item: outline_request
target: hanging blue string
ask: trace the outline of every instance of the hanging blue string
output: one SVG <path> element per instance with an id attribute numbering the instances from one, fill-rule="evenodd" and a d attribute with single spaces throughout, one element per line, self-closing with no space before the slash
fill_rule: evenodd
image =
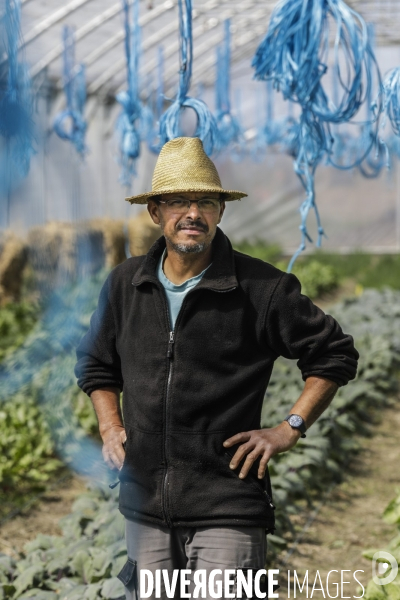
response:
<path id="1" fill-rule="evenodd" d="M 35 153 L 34 143 L 33 102 L 31 83 L 27 64 L 18 60 L 18 48 L 21 37 L 20 29 L 21 13 L 21 0 L 6 0 L 4 16 L 1 20 L 1 37 L 7 57 L 7 62 L 0 75 L 0 136 L 5 140 L 2 145 L 0 165 L 0 194 L 9 196 L 13 188 L 21 182 L 29 172 L 31 156 Z"/>
<path id="2" fill-rule="evenodd" d="M 347 122 L 354 117 L 366 99 L 366 92 L 371 84 L 371 74 L 367 64 L 369 55 L 376 64 L 370 42 L 367 27 L 361 16 L 349 7 L 341 0 L 287 0 L 279 3 L 272 13 L 267 34 L 257 50 L 252 62 L 256 79 L 272 79 L 276 88 L 281 91 L 285 99 L 289 99 L 312 111 L 320 120 L 335 123 Z M 333 54 L 339 83 L 339 100 L 336 105 L 329 97 L 322 84 L 322 79 L 328 69 L 327 62 L 329 50 L 329 16 L 336 25 L 336 30 Z M 339 59 L 340 54 L 344 57 L 343 65 Z"/>
<path id="3" fill-rule="evenodd" d="M 242 102 L 242 92 L 241 88 L 237 88 L 234 93 L 234 112 L 236 115 L 236 117 L 232 116 L 233 119 L 235 119 L 238 129 L 237 137 L 231 141 L 230 145 L 229 152 L 230 157 L 233 162 L 240 162 L 245 159 L 248 153 L 248 149 L 244 131 L 241 123 L 243 122 L 242 115 L 242 108 L 241 110 Z"/>
<path id="4" fill-rule="evenodd" d="M 241 128 L 237 119 L 231 114 L 230 89 L 231 42 L 230 33 L 230 18 L 224 21 L 224 41 L 222 45 L 217 48 L 217 59 L 216 63 L 217 67 L 215 88 L 216 90 L 216 110 L 215 117 L 218 129 L 218 145 L 220 150 L 228 146 L 233 143 L 243 144 L 243 137 Z"/>
<path id="5" fill-rule="evenodd" d="M 384 118 L 382 124 L 383 129 L 388 118 L 395 135 L 400 137 L 400 67 L 397 67 L 389 72 L 386 76 L 382 84 L 380 92 L 380 97 L 383 103 Z M 374 104 L 374 110 L 376 111 L 377 101 Z"/>
<path id="6" fill-rule="evenodd" d="M 138 129 L 140 140 L 148 140 L 152 130 L 154 129 L 155 116 L 152 107 L 152 94 L 151 90 L 152 86 L 152 75 L 151 73 L 147 75 L 146 80 L 144 87 L 145 90 L 148 90 L 145 98 L 145 102 L 142 101 L 140 102 L 141 110 L 140 118 L 138 124 Z"/>
<path id="7" fill-rule="evenodd" d="M 266 122 L 263 129 L 264 136 L 266 145 L 269 146 L 273 145 L 281 141 L 282 137 L 281 136 L 282 131 L 280 125 L 275 121 L 274 110 L 274 98 L 273 94 L 274 92 L 272 82 L 270 79 L 266 84 L 267 99 Z"/>
<path id="8" fill-rule="evenodd" d="M 154 127 L 150 129 L 147 138 L 149 149 L 154 153 L 158 154 L 160 150 L 160 121 L 163 110 L 164 100 L 164 51 L 162 46 L 158 46 L 157 84 L 154 112 Z"/>
<path id="9" fill-rule="evenodd" d="M 83 157 L 87 150 L 85 142 L 85 138 L 87 127 L 87 123 L 84 117 L 84 111 L 86 100 L 86 85 L 85 68 L 83 64 L 75 65 L 75 42 L 74 29 L 68 26 L 64 26 L 63 31 L 63 85 L 66 98 L 66 109 L 57 115 L 54 121 L 53 128 L 56 134 L 62 139 L 71 142 L 75 147 L 78 153 Z"/>
<path id="10" fill-rule="evenodd" d="M 141 47 L 141 30 L 139 24 L 139 0 L 133 0 L 133 26 L 130 22 L 130 10 L 128 0 L 122 0 L 123 4 L 125 35 L 125 50 L 127 66 L 127 90 L 119 92 L 116 96 L 116 100 L 121 104 L 123 111 L 117 120 L 116 129 L 119 136 L 119 148 L 120 152 L 119 161 L 122 168 L 120 176 L 120 182 L 127 187 L 131 185 L 132 178 L 136 173 L 136 161 L 140 154 L 140 122 L 143 112 L 139 94 L 139 62 Z"/>
<path id="11" fill-rule="evenodd" d="M 349 122 L 368 99 L 372 84 L 371 63 L 380 76 L 364 19 L 341 0 L 283 0 L 273 11 L 267 33 L 257 50 L 252 62 L 255 72 L 255 78 L 261 80 L 272 80 L 275 89 L 282 92 L 284 98 L 300 105 L 302 111 L 298 132 L 293 139 L 294 167 L 306 191 L 306 198 L 300 208 L 301 220 L 301 242 L 288 267 L 289 272 L 298 255 L 305 249 L 306 240 L 312 241 L 306 225 L 310 209 L 314 211 L 318 230 L 317 247 L 321 245 L 322 238 L 325 234 L 323 230 L 315 201 L 314 176 L 316 168 L 324 157 L 331 158 L 334 141 L 330 125 Z M 323 84 L 323 78 L 328 69 L 330 21 L 336 26 L 334 39 L 333 56 L 337 80 L 337 87 L 334 99 L 330 98 Z"/>
<path id="12" fill-rule="evenodd" d="M 160 120 L 160 146 L 173 139 L 181 135 L 180 121 L 181 113 L 183 108 L 190 108 L 194 110 L 197 115 L 197 127 L 193 137 L 198 137 L 202 140 L 205 151 L 210 155 L 217 146 L 218 138 L 218 129 L 214 118 L 211 112 L 205 103 L 201 100 L 194 98 L 188 96 L 191 81 L 192 71 L 192 52 L 193 48 L 192 29 L 192 4 L 191 0 L 178 0 L 179 12 L 180 63 L 179 80 L 179 86 L 177 96 L 172 105 L 165 111 Z"/>
<path id="13" fill-rule="evenodd" d="M 379 117 L 382 110 L 382 105 L 376 101 L 372 104 L 372 79 L 375 71 L 374 66 L 374 54 L 370 51 L 367 56 L 367 70 L 371 77 L 371 85 L 367 86 L 365 106 L 366 112 L 365 120 L 361 125 L 359 136 L 351 136 L 350 132 L 343 133 L 338 131 L 335 136 L 334 153 L 328 157 L 328 163 L 342 170 L 348 170 L 356 167 L 365 178 L 377 178 L 384 167 L 389 168 L 389 152 L 387 146 L 378 136 L 379 126 Z M 374 49 L 375 37 L 373 24 L 368 24 L 368 36 L 371 49 Z M 377 69 L 377 84 L 380 85 L 380 73 Z M 374 112 L 374 106 L 377 113 L 375 119 Z M 339 143 L 335 149 L 337 138 Z M 350 122 L 350 126 L 355 125 Z"/>
<path id="14" fill-rule="evenodd" d="M 296 259 L 306 248 L 306 240 L 313 243 L 307 228 L 307 219 L 310 209 L 314 211 L 317 223 L 318 238 L 317 243 L 318 248 L 321 244 L 322 235 L 326 237 L 321 222 L 318 209 L 315 200 L 315 192 L 314 181 L 316 168 L 321 161 L 325 152 L 329 152 L 330 141 L 327 136 L 325 129 L 319 120 L 309 111 L 303 111 L 299 124 L 294 124 L 292 131 L 291 150 L 295 158 L 294 165 L 294 169 L 300 180 L 306 192 L 306 197 L 302 203 L 299 210 L 301 217 L 301 224 L 299 227 L 301 234 L 301 241 L 298 249 L 291 258 L 288 268 L 288 272 L 290 272 Z"/>

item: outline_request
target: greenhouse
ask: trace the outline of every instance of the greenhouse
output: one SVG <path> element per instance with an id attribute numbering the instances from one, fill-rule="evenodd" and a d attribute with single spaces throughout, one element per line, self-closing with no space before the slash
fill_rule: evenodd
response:
<path id="1" fill-rule="evenodd" d="M 160 598 L 241 598 L 238 581 L 244 581 L 244 597 L 362 597 L 370 600 L 400 599 L 400 473 L 399 469 L 400 279 L 400 0 L 81 0 L 1 0 L 0 18 L 0 599 L 73 600 Z M 219 575 L 205 584 L 198 573 L 222 568 Z"/>

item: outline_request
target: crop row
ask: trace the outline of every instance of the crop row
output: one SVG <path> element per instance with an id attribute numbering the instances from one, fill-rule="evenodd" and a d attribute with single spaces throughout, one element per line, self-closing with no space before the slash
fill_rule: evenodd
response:
<path id="1" fill-rule="evenodd" d="M 387 405 L 397 387 L 397 374 L 400 362 L 400 293 L 388 290 L 383 292 L 368 290 L 360 297 L 337 304 L 331 313 L 338 318 L 344 330 L 353 333 L 361 358 L 357 379 L 341 389 L 333 402 L 299 443 L 290 452 L 276 456 L 270 464 L 277 520 L 276 533 L 268 537 L 271 556 L 287 544 L 287 534 L 292 528 L 290 516 L 299 510 L 299 500 L 303 505 L 305 500 L 312 506 L 313 501 L 333 481 L 339 481 L 344 470 L 358 448 L 355 434 L 364 434 L 371 430 L 375 408 Z M 63 536 L 39 536 L 27 545 L 19 560 L 15 561 L 8 557 L 0 557 L 0 598 L 29 598 L 39 600 L 73 600 L 123 597 L 123 588 L 115 576 L 126 559 L 123 519 L 117 508 L 117 491 L 109 491 L 106 484 L 97 484 L 76 501 L 72 512 L 62 522 Z M 89 431 L 94 426 L 87 406 L 77 394 L 72 372 L 75 345 L 88 323 L 100 279 L 53 300 L 53 305 L 25 345 L 4 363 L 1 392 L 3 399 L 13 400 L 25 388 L 27 396 L 34 396 L 58 449 L 64 459 L 77 466 L 83 448 L 89 448 L 85 469 L 95 469 L 100 457 L 98 446 L 85 446 L 88 440 L 77 416 L 77 406 L 86 420 Z M 303 386 L 297 366 L 293 362 L 278 359 L 264 403 L 262 425 L 270 427 L 280 422 L 297 398 Z"/>
<path id="2" fill-rule="evenodd" d="M 397 562 L 400 567 L 400 490 L 397 490 L 397 495 L 387 506 L 383 514 L 383 519 L 386 523 L 395 525 L 396 533 L 393 539 L 389 542 L 388 546 L 384 548 L 384 552 L 388 552 Z M 364 595 L 364 600 L 398 600 L 400 597 L 400 568 L 393 580 L 383 585 L 379 584 L 372 579 L 367 586 Z M 377 576 L 381 579 L 386 578 L 390 579 L 391 575 L 395 575 L 393 572 L 394 564 L 387 563 L 387 557 L 382 556 L 377 558 L 377 563 L 382 563 L 383 569 L 381 573 L 375 568 Z M 363 557 L 372 560 L 377 551 L 382 551 L 382 547 L 363 551 Z"/>

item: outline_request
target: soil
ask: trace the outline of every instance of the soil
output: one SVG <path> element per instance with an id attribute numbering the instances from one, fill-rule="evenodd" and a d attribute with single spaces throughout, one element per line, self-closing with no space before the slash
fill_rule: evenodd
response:
<path id="1" fill-rule="evenodd" d="M 396 533 L 395 526 L 386 524 L 382 519 L 382 512 L 400 487 L 399 448 L 400 411 L 394 407 L 383 410 L 381 422 L 374 427 L 374 435 L 370 438 L 361 438 L 362 449 L 358 456 L 351 459 L 348 472 L 343 482 L 331 490 L 313 521 L 289 557 L 284 552 L 277 564 L 269 564 L 269 568 L 279 568 L 278 580 L 280 585 L 279 598 L 296 597 L 329 598 L 328 592 L 334 597 L 337 593 L 334 584 L 340 583 L 341 571 L 345 571 L 342 576 L 344 582 L 342 594 L 339 587 L 339 597 L 349 597 L 362 595 L 352 574 L 357 570 L 362 569 L 355 575 L 364 587 L 371 578 L 371 562 L 361 556 L 362 551 L 370 548 L 383 549 Z M 0 531 L 0 552 L 16 556 L 27 541 L 35 538 L 38 533 L 59 535 L 58 519 L 70 512 L 75 498 L 86 489 L 86 481 L 82 478 L 72 475 L 71 478 L 43 495 L 37 504 L 3 525 Z M 299 592 L 298 585 L 295 596 L 293 590 L 293 574 L 295 570 L 301 586 L 307 569 L 309 581 L 309 595 Z M 306 512 L 295 520 L 299 533 L 311 516 Z M 327 572 L 334 569 L 339 571 L 331 573 L 329 591 L 326 585 Z M 290 597 L 287 589 L 287 570 L 291 572 Z M 322 584 L 317 581 L 312 597 L 311 592 L 318 570 Z M 289 544 L 288 553 L 294 549 Z M 323 588 L 324 592 L 316 588 Z"/>
<path id="2" fill-rule="evenodd" d="M 80 477 L 72 475 L 39 497 L 35 503 L 11 519 L 4 522 L 0 528 L 0 553 L 16 557 L 23 548 L 25 543 L 35 538 L 38 534 L 61 535 L 61 530 L 58 523 L 61 518 L 71 512 L 72 505 L 77 496 L 86 490 L 86 480 Z"/>
<path id="3" fill-rule="evenodd" d="M 399 397 L 393 407 L 382 410 L 381 421 L 374 428 L 372 437 L 360 439 L 362 450 L 356 457 L 349 457 L 349 469 L 343 482 L 332 489 L 297 544 L 288 547 L 288 553 L 283 553 L 274 564 L 269 564 L 269 568 L 279 568 L 278 581 L 280 585 L 279 598 L 307 597 L 318 598 L 361 596 L 362 591 L 354 576 L 365 586 L 372 576 L 371 561 L 363 558 L 361 552 L 369 548 L 384 549 L 396 533 L 396 527 L 385 523 L 382 518 L 382 512 L 400 489 L 399 449 L 400 445 L 400 411 L 394 407 L 400 403 Z M 38 533 L 57 535 L 61 533 L 58 522 L 61 517 L 70 513 L 74 499 L 87 488 L 85 479 L 75 476 L 54 487 L 41 497 L 35 504 L 0 527 L 0 553 L 17 556 L 26 542 L 35 538 Z M 354 282 L 349 281 L 332 295 L 315 302 L 325 310 L 334 302 L 354 294 Z M 307 511 L 293 520 L 300 534 L 312 515 Z M 308 570 L 308 593 L 305 586 L 302 592 L 293 590 L 293 578 L 294 570 L 301 586 Z M 287 571 L 290 570 L 290 594 L 287 585 Z M 330 573 L 328 590 L 327 585 L 327 573 L 333 570 L 339 571 Z M 341 577 L 344 583 L 341 591 Z"/>

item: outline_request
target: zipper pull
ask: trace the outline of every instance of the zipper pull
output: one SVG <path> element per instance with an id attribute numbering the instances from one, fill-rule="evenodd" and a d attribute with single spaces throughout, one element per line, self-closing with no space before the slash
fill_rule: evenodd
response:
<path id="1" fill-rule="evenodd" d="M 171 331 L 169 334 L 169 339 L 167 355 L 168 358 L 171 359 L 173 358 L 173 353 L 174 335 L 174 331 Z"/>
<path id="2" fill-rule="evenodd" d="M 268 502 L 271 508 L 274 509 L 276 508 L 272 501 L 270 496 L 269 496 L 268 492 L 264 491 L 264 493 L 266 496 L 268 500 Z"/>
<path id="3" fill-rule="evenodd" d="M 111 484 L 109 484 L 109 488 L 112 489 L 113 489 L 119 485 L 120 481 L 119 480 Z"/>

